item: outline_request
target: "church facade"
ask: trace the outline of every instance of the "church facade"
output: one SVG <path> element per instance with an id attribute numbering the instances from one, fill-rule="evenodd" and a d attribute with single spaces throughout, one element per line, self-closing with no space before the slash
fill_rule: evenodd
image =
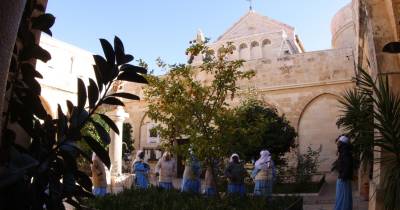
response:
<path id="1" fill-rule="evenodd" d="M 253 70 L 257 73 L 252 79 L 239 81 L 240 90 L 235 98 L 228 102 L 235 107 L 247 98 L 250 90 L 252 95 L 277 109 L 280 114 L 284 114 L 298 133 L 297 141 L 299 154 L 305 153 L 308 147 L 315 149 L 321 148 L 320 159 L 320 171 L 325 172 L 329 171 L 332 163 L 336 158 L 336 147 L 335 140 L 341 132 L 336 125 L 336 121 L 340 108 L 337 99 L 344 90 L 354 87 L 353 78 L 355 74 L 354 50 L 355 28 L 350 4 L 339 11 L 332 20 L 332 49 L 310 52 L 306 52 L 302 42 L 296 34 L 293 27 L 250 10 L 214 42 L 208 45 L 216 52 L 220 47 L 231 41 L 235 47 L 234 53 L 228 59 L 245 59 L 243 70 Z M 41 82 L 42 86 L 42 96 L 49 113 L 55 116 L 57 104 L 65 108 L 65 100 L 76 101 L 76 78 L 82 78 L 85 82 L 90 77 L 94 78 L 92 68 L 93 60 L 90 53 L 76 47 L 43 35 L 41 42 L 41 46 L 50 51 L 54 58 L 45 64 L 38 61 L 37 69 L 46 76 Z M 124 120 L 132 125 L 135 142 L 135 148 L 145 150 L 148 158 L 157 159 L 161 154 L 159 145 L 160 139 L 150 131 L 156 124 L 146 115 L 147 105 L 145 100 L 139 101 L 126 101 L 125 111 L 130 117 Z M 144 98 L 143 93 L 143 85 L 123 85 L 123 91 L 131 92 Z M 205 82 L 212 80 L 210 75 L 198 74 L 198 79 Z M 201 59 L 195 59 L 193 65 L 201 64 Z"/>
<path id="2" fill-rule="evenodd" d="M 337 100 L 342 92 L 355 86 L 352 79 L 355 75 L 354 54 L 353 56 L 354 25 L 351 17 L 351 10 L 350 5 L 340 10 L 332 21 L 333 38 L 332 42 L 333 48 L 320 51 L 306 52 L 300 39 L 295 33 L 294 28 L 288 25 L 261 15 L 251 10 L 247 13 L 214 42 L 208 45 L 216 52 L 223 45 L 231 41 L 235 47 L 235 51 L 228 59 L 245 59 L 243 70 L 253 70 L 257 73 L 252 79 L 239 81 L 240 91 L 233 101 L 228 102 L 235 107 L 248 97 L 249 90 L 259 99 L 277 108 L 280 114 L 284 114 L 298 133 L 297 143 L 299 146 L 298 151 L 301 155 L 306 152 L 308 147 L 315 149 L 321 148 L 319 171 L 324 172 L 330 171 L 332 163 L 336 158 L 336 145 L 335 140 L 341 132 L 336 125 L 336 121 L 340 108 Z M 146 101 L 129 103 L 125 110 L 132 116 L 129 120 L 135 127 L 135 148 L 145 150 L 150 154 L 158 156 L 157 152 L 153 154 L 152 150 L 159 150 L 159 138 L 150 135 L 150 129 L 155 125 L 146 115 Z M 128 91 L 142 95 L 141 87 L 135 86 L 133 87 L 123 87 Z M 199 74 L 197 76 L 200 81 L 206 82 L 211 80 L 211 75 Z M 201 59 L 197 58 L 192 65 L 197 65 L 201 63 Z"/>

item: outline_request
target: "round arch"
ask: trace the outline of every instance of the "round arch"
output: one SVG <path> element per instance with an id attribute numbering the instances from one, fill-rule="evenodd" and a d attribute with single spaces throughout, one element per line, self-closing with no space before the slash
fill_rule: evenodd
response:
<path id="1" fill-rule="evenodd" d="M 335 140 L 337 136 L 341 133 L 336 125 L 336 121 L 339 114 L 338 97 L 337 95 L 329 93 L 323 93 L 314 97 L 306 103 L 300 114 L 297 127 L 298 135 L 299 154 L 305 154 L 310 147 L 315 150 L 321 147 L 319 171 L 330 171 L 332 164 L 336 159 L 336 149 L 337 151 Z"/>

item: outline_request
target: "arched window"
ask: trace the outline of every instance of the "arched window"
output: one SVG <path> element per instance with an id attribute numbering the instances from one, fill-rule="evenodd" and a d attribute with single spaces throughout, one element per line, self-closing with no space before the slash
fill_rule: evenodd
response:
<path id="1" fill-rule="evenodd" d="M 253 41 L 251 44 L 250 54 L 250 58 L 252 59 L 256 59 L 261 57 L 261 50 L 258 42 L 257 41 Z"/>
<path id="2" fill-rule="evenodd" d="M 249 50 L 246 44 L 244 43 L 243 43 L 239 45 L 239 59 L 248 60 L 249 58 Z"/>
<path id="3" fill-rule="evenodd" d="M 271 41 L 268 39 L 264 39 L 262 43 L 262 56 L 264 57 L 268 57 L 269 45 L 271 45 Z"/>
<path id="4" fill-rule="evenodd" d="M 270 45 L 271 43 L 272 42 L 268 39 L 265 39 L 265 41 L 264 39 L 262 43 L 263 47 L 267 45 Z"/>

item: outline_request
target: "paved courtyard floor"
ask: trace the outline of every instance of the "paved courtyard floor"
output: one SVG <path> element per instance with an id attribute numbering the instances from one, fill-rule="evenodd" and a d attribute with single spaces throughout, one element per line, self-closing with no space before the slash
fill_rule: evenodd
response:
<path id="1" fill-rule="evenodd" d="M 304 210 L 333 210 L 334 208 L 335 201 L 336 185 L 336 175 L 332 174 L 328 174 L 326 178 L 326 183 L 321 190 L 321 192 L 319 196 L 305 196 L 304 199 Z M 368 202 L 363 200 L 358 196 L 358 192 L 356 190 L 354 186 L 353 188 L 353 210 L 367 210 L 368 208 Z"/>

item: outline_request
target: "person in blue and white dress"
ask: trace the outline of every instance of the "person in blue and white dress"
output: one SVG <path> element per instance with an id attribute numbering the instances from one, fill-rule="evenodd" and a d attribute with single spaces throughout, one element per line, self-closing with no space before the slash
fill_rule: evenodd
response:
<path id="1" fill-rule="evenodd" d="M 148 176 L 150 170 L 150 166 L 146 163 L 145 164 L 144 157 L 145 155 L 143 151 L 139 150 L 136 156 L 136 158 L 133 164 L 133 172 L 135 175 L 135 186 L 140 189 L 146 189 L 149 187 L 149 183 Z"/>
<path id="2" fill-rule="evenodd" d="M 334 210 L 352 210 L 353 205 L 352 204 L 352 189 L 353 165 L 352 146 L 348 137 L 343 135 L 338 138 L 338 150 L 339 156 L 337 162 L 338 173 L 338 177 L 336 185 L 336 197 L 335 206 Z"/>
<path id="3" fill-rule="evenodd" d="M 159 187 L 165 190 L 172 190 L 173 188 L 173 180 L 176 176 L 176 163 L 172 158 L 170 152 L 165 152 L 161 158 L 159 160 L 155 168 L 156 174 L 158 178 L 159 183 L 158 184 Z"/>
<path id="4" fill-rule="evenodd" d="M 273 182 L 274 182 L 276 174 L 274 163 L 268 150 L 264 150 L 260 152 L 260 158 L 255 162 L 255 166 L 253 170 L 251 175 L 255 182 L 254 195 L 257 196 L 263 196 L 269 198 L 267 199 L 271 199 L 272 193 Z"/>
<path id="5" fill-rule="evenodd" d="M 201 185 L 200 177 L 201 173 L 201 167 L 200 163 L 196 157 L 192 153 L 185 163 L 185 167 L 182 181 L 181 190 L 183 192 L 200 193 Z"/>
<path id="6" fill-rule="evenodd" d="M 243 165 L 243 164 L 240 163 L 239 155 L 235 153 L 230 157 L 230 161 L 226 169 L 225 170 L 225 175 L 228 179 L 228 194 L 235 195 L 243 196 L 247 193 L 246 192 L 244 181 L 244 178 L 248 175 L 246 170 Z"/>
<path id="7" fill-rule="evenodd" d="M 107 191 L 107 184 L 106 169 L 104 164 L 100 159 L 94 152 L 92 155 L 91 173 L 92 172 L 93 191 L 93 195 L 101 197 L 106 195 Z"/>

